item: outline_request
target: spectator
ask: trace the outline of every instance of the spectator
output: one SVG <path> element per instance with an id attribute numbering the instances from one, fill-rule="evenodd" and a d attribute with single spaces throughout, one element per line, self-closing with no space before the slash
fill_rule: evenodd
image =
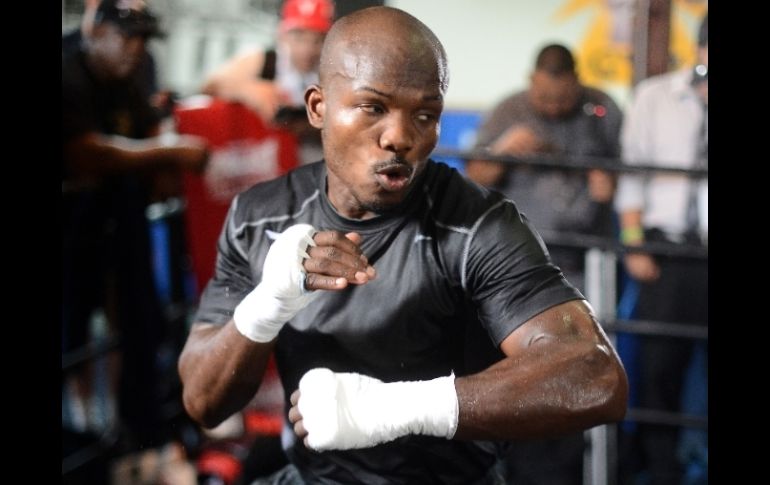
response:
<path id="1" fill-rule="evenodd" d="M 478 133 L 477 147 L 489 149 L 490 153 L 523 157 L 542 154 L 574 156 L 618 157 L 621 111 L 605 92 L 581 85 L 575 69 L 574 57 L 567 48 L 557 43 L 543 47 L 538 54 L 528 90 L 511 95 L 499 103 L 485 119 Z M 466 169 L 468 177 L 484 186 L 497 189 L 516 203 L 517 207 L 544 233 L 559 231 L 606 236 L 613 235 L 612 201 L 615 185 L 613 176 L 604 171 L 594 169 L 587 172 L 548 169 L 539 167 L 512 167 L 499 162 L 480 160 L 469 160 Z M 554 261 L 580 289 L 583 285 L 583 251 L 549 244 L 549 250 Z"/>
<path id="2" fill-rule="evenodd" d="M 152 194 L 163 197 L 165 191 L 175 191 L 179 170 L 202 170 L 207 158 L 206 144 L 197 137 L 167 135 L 159 138 L 157 114 L 149 105 L 136 73 L 142 61 L 147 38 L 158 34 L 157 19 L 144 6 L 144 2 L 121 0 L 103 0 L 94 13 L 93 29 L 78 49 L 62 53 L 62 168 L 63 232 L 62 329 L 63 353 L 81 347 L 88 340 L 88 322 L 94 312 L 101 308 L 119 332 L 122 351 L 121 376 L 118 406 L 121 416 L 130 429 L 146 436 L 153 434 L 159 418 L 155 364 L 156 352 L 165 324 L 153 283 L 148 225 L 144 212 Z"/>
<path id="3" fill-rule="evenodd" d="M 623 159 L 628 164 L 675 166 L 683 168 L 708 168 L 708 18 L 706 14 L 699 30 L 697 64 L 682 70 L 649 78 L 639 83 L 626 115 L 622 133 Z M 621 217 L 621 240 L 628 246 L 639 246 L 647 242 L 662 242 L 703 246 L 707 245 L 707 182 L 664 174 L 625 175 L 620 178 L 616 205 Z M 708 260 L 652 255 L 639 250 L 627 253 L 624 261 L 628 273 L 641 285 L 635 314 L 638 319 L 696 325 L 708 325 Z M 644 337 L 640 345 L 640 407 L 677 412 L 680 408 L 683 379 L 693 348 L 693 340 L 667 337 Z M 639 437 L 652 485 L 681 483 L 683 469 L 677 457 L 678 428 L 667 425 L 639 425 Z"/>
<path id="4" fill-rule="evenodd" d="M 297 134 L 300 142 L 300 163 L 311 163 L 322 158 L 319 132 L 309 125 L 304 107 L 305 88 L 318 81 L 318 66 L 321 50 L 326 33 L 332 25 L 334 14 L 334 3 L 330 0 L 287 0 L 283 6 L 278 30 L 277 47 L 266 51 L 254 51 L 233 58 L 210 75 L 202 88 L 203 93 L 244 104 L 254 110 L 265 122 L 277 124 Z"/>

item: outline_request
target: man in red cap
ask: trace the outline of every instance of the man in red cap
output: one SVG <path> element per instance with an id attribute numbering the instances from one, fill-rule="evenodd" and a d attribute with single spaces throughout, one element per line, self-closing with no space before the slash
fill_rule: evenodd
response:
<path id="1" fill-rule="evenodd" d="M 321 50 L 326 33 L 330 29 L 334 16 L 334 5 L 332 0 L 287 0 L 283 6 L 279 25 L 276 49 L 252 52 L 233 58 L 210 75 L 204 84 L 202 93 L 242 103 L 255 111 L 267 122 L 276 122 L 298 133 L 302 142 L 300 159 L 304 164 L 321 159 L 320 140 L 316 131 L 309 128 L 304 107 L 304 95 L 306 87 L 318 82 L 318 66 Z"/>

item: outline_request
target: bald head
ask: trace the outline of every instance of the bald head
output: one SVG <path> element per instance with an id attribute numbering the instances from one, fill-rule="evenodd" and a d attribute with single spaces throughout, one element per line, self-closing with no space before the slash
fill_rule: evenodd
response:
<path id="1" fill-rule="evenodd" d="M 327 193 L 330 202 L 340 214 L 348 218 L 361 219 L 371 218 L 397 208 L 422 180 L 420 175 L 428 165 L 428 157 L 437 144 L 448 76 L 445 51 L 436 37 L 422 22 L 401 10 L 384 7 L 375 7 L 354 12 L 337 21 L 328 34 L 321 54 L 320 83 L 309 87 L 304 95 L 309 122 L 320 130 L 327 169 Z"/>
<path id="2" fill-rule="evenodd" d="M 439 83 L 442 94 L 446 91 L 448 84 L 448 74 L 445 50 L 435 34 L 424 24 L 416 18 L 401 10 L 388 7 L 373 7 L 356 11 L 338 20 L 328 33 L 321 56 L 320 69 L 320 81 L 323 86 L 337 76 L 353 79 L 362 75 L 376 73 L 377 77 L 388 77 L 398 84 L 411 85 L 425 81 L 428 74 Z"/>

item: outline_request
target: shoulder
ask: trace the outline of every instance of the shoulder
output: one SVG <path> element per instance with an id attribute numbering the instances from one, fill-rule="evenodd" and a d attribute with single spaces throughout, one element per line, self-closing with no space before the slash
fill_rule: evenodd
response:
<path id="1" fill-rule="evenodd" d="M 255 227 L 268 222 L 293 219 L 313 201 L 318 199 L 320 193 L 318 181 L 323 175 L 323 161 L 299 167 L 280 177 L 267 181 L 259 183 L 239 194 L 233 201 L 231 211 L 231 223 L 237 228 L 247 225 Z"/>
<path id="2" fill-rule="evenodd" d="M 497 191 L 488 189 L 469 180 L 453 168 L 441 163 L 431 162 L 428 180 L 424 187 L 427 203 L 427 216 L 424 220 L 426 233 L 434 240 L 438 258 L 447 277 L 461 287 L 466 287 L 469 259 L 478 258 L 491 261 L 496 259 L 490 256 L 522 237 L 521 217 L 514 204 Z"/>
<path id="3" fill-rule="evenodd" d="M 479 185 L 460 174 L 457 170 L 442 163 L 431 162 L 428 184 L 426 188 L 431 215 L 440 226 L 467 234 L 480 224 L 483 219 L 508 202 L 502 194 Z"/>
<path id="4" fill-rule="evenodd" d="M 677 85 L 682 85 L 686 84 L 687 71 L 681 70 L 651 77 L 641 81 L 636 87 L 634 91 L 636 98 L 642 97 L 659 96 L 665 93 L 670 93 L 675 89 Z"/>
<path id="5" fill-rule="evenodd" d="M 493 109 L 493 111 L 513 111 L 524 110 L 529 106 L 527 101 L 528 93 L 527 91 L 518 91 L 508 95 L 497 103 Z"/>
<path id="6" fill-rule="evenodd" d="M 585 87 L 585 99 L 592 103 L 604 106 L 609 110 L 619 113 L 620 109 L 614 99 L 607 93 L 599 89 L 591 87 Z"/>
<path id="7" fill-rule="evenodd" d="M 597 102 L 601 102 L 607 104 L 616 105 L 613 98 L 609 94 L 602 90 L 596 88 L 585 86 L 585 92 L 586 98 L 590 101 Z"/>

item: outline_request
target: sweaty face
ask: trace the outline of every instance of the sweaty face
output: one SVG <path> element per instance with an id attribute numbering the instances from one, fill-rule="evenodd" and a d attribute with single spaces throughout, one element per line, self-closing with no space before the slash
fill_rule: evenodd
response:
<path id="1" fill-rule="evenodd" d="M 325 34 L 311 30 L 299 29 L 294 29 L 282 34 L 282 39 L 288 50 L 292 65 L 298 70 L 303 73 L 317 71 Z"/>
<path id="2" fill-rule="evenodd" d="M 574 110 L 579 98 L 580 90 L 580 86 L 576 78 L 572 75 L 553 76 L 543 71 L 536 71 L 533 75 L 529 92 L 531 105 L 538 113 L 547 118 L 556 119 L 566 116 Z"/>
<path id="3" fill-rule="evenodd" d="M 326 76 L 325 85 L 309 95 L 308 102 L 320 116 L 313 124 L 321 128 L 328 171 L 328 192 L 330 201 L 341 214 L 351 218 L 370 218 L 400 203 L 413 188 L 415 180 L 425 167 L 427 158 L 437 143 L 439 132 L 439 120 L 443 105 L 443 91 L 439 78 L 438 62 L 405 60 L 406 52 L 383 52 L 389 49 L 378 49 L 381 55 L 341 54 L 341 58 L 331 75 Z M 321 99 L 314 107 L 313 100 L 316 96 Z"/>

